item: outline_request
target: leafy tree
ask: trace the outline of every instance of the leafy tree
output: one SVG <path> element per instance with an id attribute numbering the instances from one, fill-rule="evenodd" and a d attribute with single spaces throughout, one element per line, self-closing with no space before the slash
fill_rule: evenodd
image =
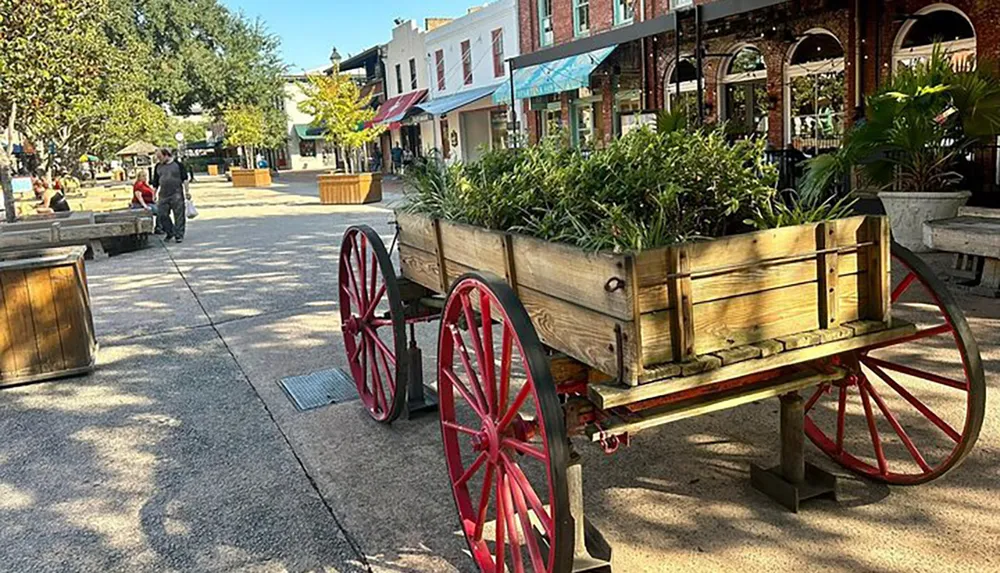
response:
<path id="1" fill-rule="evenodd" d="M 279 146 L 284 140 L 285 119 L 284 114 L 271 107 L 262 107 L 254 105 L 238 105 L 225 108 L 222 113 L 222 117 L 226 130 L 225 139 L 227 144 L 234 147 L 244 147 L 244 158 L 252 168 L 256 150 L 262 148 L 271 148 Z"/>
<path id="2" fill-rule="evenodd" d="M 326 128 L 325 138 L 339 147 L 345 160 L 345 166 L 348 172 L 354 172 L 354 157 L 360 148 L 369 143 L 376 141 L 385 130 L 385 126 L 367 126 L 377 113 L 371 108 L 370 98 L 362 97 L 360 89 L 350 76 L 341 74 L 336 66 L 330 75 L 311 75 L 300 85 L 305 97 L 298 107 L 304 113 L 310 114 L 314 118 L 313 127 Z"/>

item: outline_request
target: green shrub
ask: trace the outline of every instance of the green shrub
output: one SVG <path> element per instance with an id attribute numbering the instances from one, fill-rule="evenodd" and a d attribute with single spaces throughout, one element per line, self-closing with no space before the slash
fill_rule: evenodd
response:
<path id="1" fill-rule="evenodd" d="M 751 220 L 774 198 L 777 172 L 765 159 L 763 142 L 728 142 L 721 130 L 656 132 L 645 128 L 634 131 L 603 149 L 585 155 L 553 139 L 524 149 L 488 151 L 478 162 L 447 166 L 436 157 L 417 162 L 407 173 L 405 210 L 497 230 L 518 232 L 553 241 L 564 242 L 595 250 L 631 251 L 654 248 L 697 238 L 711 238 L 748 230 L 747 220 Z"/>

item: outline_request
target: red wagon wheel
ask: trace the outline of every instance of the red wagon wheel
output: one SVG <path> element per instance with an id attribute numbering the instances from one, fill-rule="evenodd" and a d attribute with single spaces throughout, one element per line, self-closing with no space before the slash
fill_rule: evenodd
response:
<path id="1" fill-rule="evenodd" d="M 503 281 L 473 273 L 462 276 L 451 289 L 441 320 L 438 355 L 439 412 L 446 459 L 456 505 L 471 555 L 482 572 L 568 572 L 572 565 L 573 529 L 569 511 L 566 472 L 569 454 L 563 413 L 552 380 L 547 356 L 523 305 Z"/>
<path id="2" fill-rule="evenodd" d="M 820 387 L 807 403 L 806 432 L 814 444 L 846 468 L 876 480 L 901 485 L 921 484 L 945 475 L 965 458 L 978 438 L 985 412 L 986 391 L 984 373 L 978 348 L 965 317 L 950 292 L 922 260 L 905 248 L 893 243 L 893 317 L 918 325 L 916 334 L 839 356 L 837 360 L 852 372 L 845 380 Z"/>
<path id="3" fill-rule="evenodd" d="M 390 423 L 399 417 L 405 403 L 406 366 L 405 325 L 399 288 L 391 260 L 379 235 L 367 225 L 350 227 L 345 233 L 341 248 L 339 272 L 339 296 L 342 328 L 349 366 L 363 404 L 376 421 Z"/>

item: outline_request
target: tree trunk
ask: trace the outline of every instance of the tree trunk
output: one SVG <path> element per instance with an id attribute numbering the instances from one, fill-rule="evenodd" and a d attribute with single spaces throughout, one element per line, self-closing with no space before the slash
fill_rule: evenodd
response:
<path id="1" fill-rule="evenodd" d="M 5 213 L 5 218 L 8 223 L 16 222 L 17 214 L 12 185 L 11 174 L 13 163 L 13 133 L 17 109 L 17 105 L 15 101 L 12 105 L 8 120 L 7 133 L 7 144 L 0 152 L 0 186 L 2 186 L 2 190 Z"/>

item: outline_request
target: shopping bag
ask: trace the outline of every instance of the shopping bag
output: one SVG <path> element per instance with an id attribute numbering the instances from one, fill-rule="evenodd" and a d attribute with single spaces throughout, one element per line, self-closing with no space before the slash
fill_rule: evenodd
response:
<path id="1" fill-rule="evenodd" d="M 189 219 L 193 219 L 197 218 L 199 213 L 193 200 L 188 200 L 186 203 L 186 217 Z"/>

